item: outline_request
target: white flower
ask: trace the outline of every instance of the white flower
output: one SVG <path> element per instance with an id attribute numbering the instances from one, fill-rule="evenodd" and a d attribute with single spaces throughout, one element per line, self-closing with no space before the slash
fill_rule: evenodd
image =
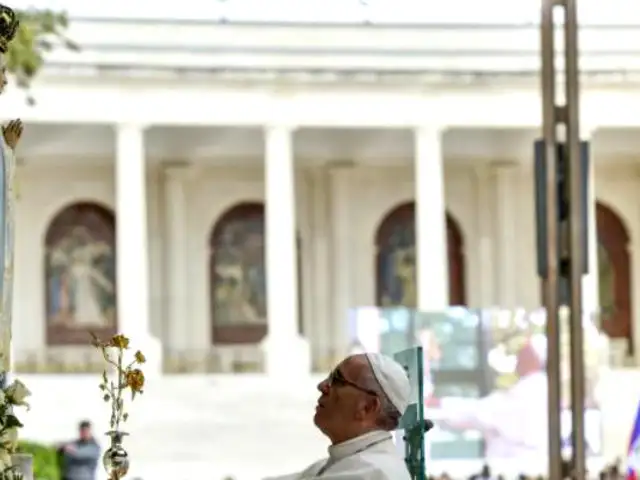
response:
<path id="1" fill-rule="evenodd" d="M 12 450 L 17 443 L 18 439 L 18 428 L 14 427 L 4 430 L 0 436 L 0 448 Z"/>
<path id="2" fill-rule="evenodd" d="M 0 448 L 0 472 L 11 466 L 12 466 L 11 457 L 10 453 L 6 450 L 2 448 Z"/>
<path id="3" fill-rule="evenodd" d="M 24 383 L 17 379 L 5 389 L 5 393 L 11 403 L 11 404 L 21 406 L 29 406 L 25 399 L 32 394 L 31 393 Z"/>

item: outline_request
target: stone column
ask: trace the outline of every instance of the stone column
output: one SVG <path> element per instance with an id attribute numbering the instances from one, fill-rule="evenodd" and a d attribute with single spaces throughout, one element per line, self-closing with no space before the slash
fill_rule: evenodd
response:
<path id="1" fill-rule="evenodd" d="M 518 297 L 518 251 L 520 247 L 517 238 L 517 216 L 519 211 L 518 200 L 518 169 L 514 163 L 493 163 L 492 168 L 495 179 L 495 193 L 493 209 L 496 227 L 495 231 L 497 251 L 496 259 L 495 280 L 497 287 L 497 300 L 499 308 L 512 309 L 520 307 Z"/>
<path id="2" fill-rule="evenodd" d="M 478 266 L 476 270 L 475 283 L 478 289 L 477 295 L 478 301 L 474 306 L 482 308 L 496 307 L 496 285 L 494 281 L 496 265 L 495 259 L 496 249 L 494 244 L 495 222 L 493 210 L 493 200 L 495 185 L 495 179 L 489 166 L 483 165 L 475 170 L 476 174 L 477 188 L 475 199 L 476 203 L 476 224 L 478 256 Z"/>
<path id="3" fill-rule="evenodd" d="M 121 124 L 116 127 L 116 160 L 115 164 L 116 216 L 117 301 L 119 331 L 131 338 L 133 348 L 142 350 L 148 360 L 144 372 L 150 375 L 160 373 L 162 369 L 161 348 L 160 343 L 151 337 L 149 311 L 149 274 L 148 269 L 147 212 L 146 171 L 144 144 L 144 129 L 141 125 Z"/>
<path id="4" fill-rule="evenodd" d="M 312 223 L 313 241 L 310 247 L 313 253 L 312 287 L 313 295 L 312 301 L 313 311 L 311 332 L 315 339 L 315 352 L 316 366 L 321 372 L 333 363 L 333 350 L 335 342 L 332 336 L 333 330 L 331 320 L 333 313 L 332 309 L 331 280 L 332 270 L 331 266 L 332 254 L 332 234 L 330 214 L 330 184 L 328 169 L 322 168 L 313 173 L 312 192 Z"/>
<path id="5" fill-rule="evenodd" d="M 168 165 L 163 169 L 165 223 L 164 227 L 166 264 L 165 295 L 165 338 L 173 361 L 189 352 L 184 351 L 190 346 L 189 335 L 191 331 L 191 316 L 188 292 L 189 279 L 188 272 L 188 228 L 186 198 L 186 183 L 189 177 L 189 165 Z"/>
<path id="6" fill-rule="evenodd" d="M 442 129 L 434 127 L 419 127 L 414 131 L 415 139 L 415 188 L 416 210 L 417 290 L 417 308 L 423 311 L 441 311 L 449 305 L 447 235 L 446 228 L 446 211 L 444 191 L 444 177 L 442 143 Z"/>
<path id="7" fill-rule="evenodd" d="M 296 375 L 308 375 L 311 370 L 310 348 L 307 341 L 298 334 L 298 298 L 297 237 L 295 203 L 295 185 L 292 131 L 288 126 L 268 126 L 265 131 L 266 264 L 267 270 L 267 299 L 268 333 L 263 343 L 266 373 L 270 376 L 280 378 L 289 378 Z"/>
<path id="8" fill-rule="evenodd" d="M 328 189 L 329 205 L 331 274 L 330 279 L 330 293 L 332 301 L 330 324 L 332 344 L 331 349 L 332 356 L 331 367 L 348 353 L 351 340 L 349 336 L 349 317 L 350 309 L 355 306 L 354 279 L 358 277 L 353 267 L 354 245 L 352 240 L 358 227 L 354 227 L 354 217 L 351 186 L 355 180 L 350 167 L 334 166 L 329 169 L 329 184 Z"/>

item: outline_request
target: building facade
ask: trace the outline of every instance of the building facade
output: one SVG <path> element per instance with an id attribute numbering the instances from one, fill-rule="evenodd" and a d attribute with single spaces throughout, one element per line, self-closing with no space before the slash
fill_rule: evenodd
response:
<path id="1" fill-rule="evenodd" d="M 14 356 L 17 370 L 84 369 L 90 362 L 89 331 L 106 334 L 121 330 L 138 340 L 166 371 L 266 371 L 276 374 L 327 368 L 348 349 L 347 321 L 349 309 L 360 306 L 403 306 L 437 312 L 451 305 L 536 309 L 542 304 L 536 268 L 533 149 L 541 124 L 536 27 L 510 24 L 330 24 L 77 19 L 71 23 L 70 34 L 82 47 L 81 53 L 54 51 L 33 92 L 36 106 L 28 106 L 21 91 L 13 91 L 2 98 L 4 118 L 22 118 L 28 126 L 19 151 Z M 640 342 L 640 256 L 634 254 L 640 242 L 640 144 L 638 140 L 640 91 L 634 69 L 640 62 L 640 52 L 621 47 L 640 34 L 630 26 L 586 26 L 583 32 L 583 87 L 581 117 L 584 139 L 591 141 L 591 271 L 584 281 L 586 310 L 600 313 L 601 326 L 622 348 L 627 362 L 635 362 L 633 346 Z M 162 42 L 166 38 L 185 40 L 179 49 Z"/>

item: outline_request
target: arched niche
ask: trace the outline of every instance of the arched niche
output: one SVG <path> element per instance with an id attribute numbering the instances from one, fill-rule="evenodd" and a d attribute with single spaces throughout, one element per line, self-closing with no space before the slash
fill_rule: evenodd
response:
<path id="1" fill-rule="evenodd" d="M 629 249 L 630 237 L 626 226 L 620 216 L 609 207 L 598 202 L 596 206 L 596 215 L 598 250 L 598 261 L 600 320 L 601 328 L 609 337 L 627 339 L 632 351 L 632 320 L 631 277 L 631 255 Z"/>
<path id="2" fill-rule="evenodd" d="M 407 202 L 396 207 L 383 218 L 376 232 L 375 242 L 376 248 L 376 301 L 378 306 L 404 306 L 415 309 L 417 300 L 416 267 L 415 202 Z M 447 211 L 444 218 L 446 222 L 449 290 L 449 304 L 454 305 L 466 305 L 466 287 L 464 249 L 464 239 L 458 223 Z"/>
<path id="3" fill-rule="evenodd" d="M 115 216 L 109 208 L 92 202 L 79 202 L 67 206 L 57 213 L 48 226 L 45 237 L 45 258 L 44 265 L 46 316 L 46 339 L 48 345 L 70 345 L 89 344 L 92 332 L 102 338 L 114 335 L 117 331 L 117 283 L 116 269 Z"/>
<path id="4" fill-rule="evenodd" d="M 267 335 L 267 269 L 265 253 L 265 213 L 263 204 L 256 202 L 244 202 L 236 205 L 224 212 L 215 224 L 209 238 L 209 272 L 212 336 L 212 344 L 252 344 L 260 342 Z M 298 311 L 299 331 L 303 334 L 301 272 L 301 245 L 298 237 Z"/>

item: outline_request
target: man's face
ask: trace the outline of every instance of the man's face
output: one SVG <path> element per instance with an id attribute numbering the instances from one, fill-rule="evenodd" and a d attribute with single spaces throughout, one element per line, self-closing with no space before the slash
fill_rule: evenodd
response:
<path id="1" fill-rule="evenodd" d="M 541 370 L 544 366 L 539 356 L 531 344 L 527 342 L 518 353 L 516 359 L 516 366 L 515 370 L 519 377 L 523 377 Z"/>
<path id="2" fill-rule="evenodd" d="M 91 427 L 87 426 L 82 426 L 79 431 L 80 439 L 84 440 L 88 440 L 92 438 L 91 429 Z"/>
<path id="3" fill-rule="evenodd" d="M 336 367 L 326 379 L 319 383 L 317 387 L 321 394 L 317 404 L 314 419 L 316 426 L 335 443 L 345 440 L 360 430 L 373 425 L 379 409 L 376 392 L 368 389 L 359 382 L 363 371 L 368 367 L 362 355 L 356 355 L 347 358 Z"/>

